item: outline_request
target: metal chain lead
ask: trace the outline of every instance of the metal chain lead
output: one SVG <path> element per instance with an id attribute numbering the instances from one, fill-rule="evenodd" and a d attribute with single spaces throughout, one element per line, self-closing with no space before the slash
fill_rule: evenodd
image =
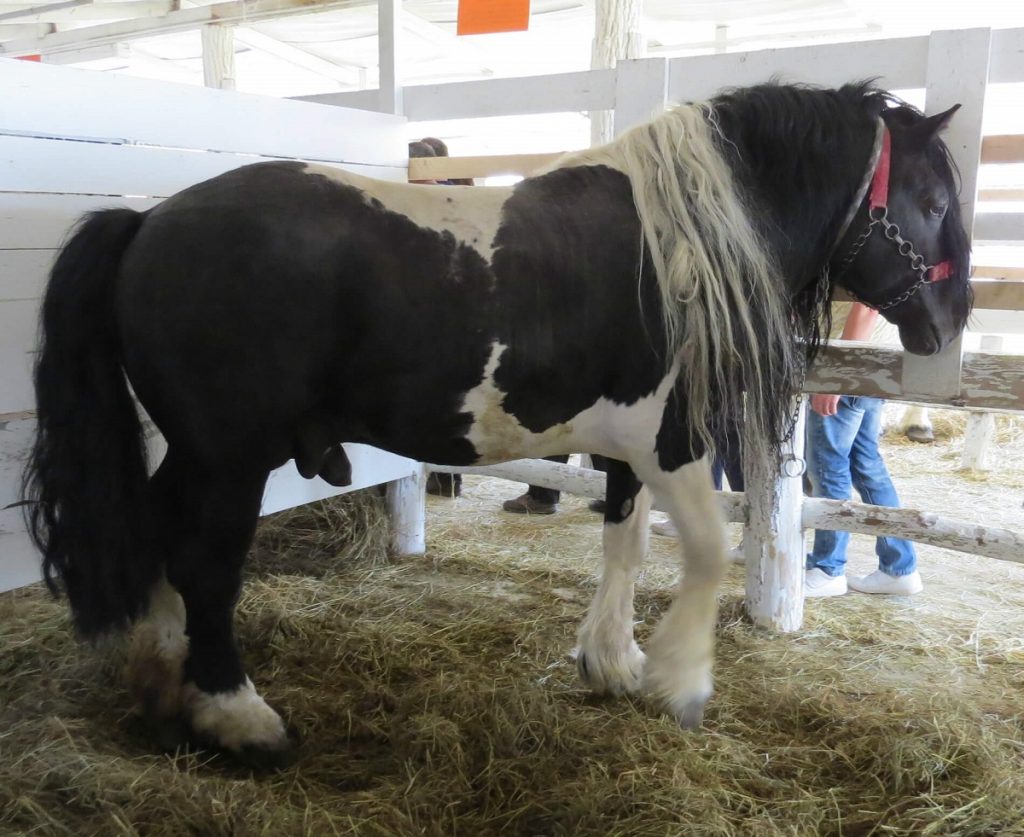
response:
<path id="1" fill-rule="evenodd" d="M 848 289 L 846 290 L 852 298 L 879 311 L 887 310 L 905 302 L 919 291 L 922 287 L 934 283 L 928 277 L 929 271 L 935 266 L 926 264 L 924 257 L 915 251 L 913 243 L 903 238 L 899 226 L 888 219 L 886 206 L 869 210 L 869 222 L 865 230 L 856 240 L 840 266 L 839 277 L 851 265 L 877 226 L 881 226 L 887 239 L 895 243 L 900 254 L 910 260 L 912 269 L 920 274 L 917 281 L 900 294 L 884 303 L 876 304 L 863 299 Z"/>

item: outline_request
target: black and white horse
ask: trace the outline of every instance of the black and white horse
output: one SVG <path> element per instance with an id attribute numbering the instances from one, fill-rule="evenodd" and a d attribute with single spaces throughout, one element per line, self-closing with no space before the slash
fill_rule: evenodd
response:
<path id="1" fill-rule="evenodd" d="M 232 630 L 233 610 L 268 471 L 294 458 L 301 472 L 345 479 L 344 442 L 364 442 L 422 461 L 460 465 L 587 450 L 610 457 L 602 581 L 578 636 L 580 676 L 596 691 L 650 693 L 685 725 L 697 724 L 710 693 L 717 586 L 726 563 L 723 530 L 707 471 L 711 441 L 741 409 L 753 454 L 772 458 L 789 431 L 806 355 L 817 346 L 830 295 L 829 275 L 898 325 L 904 347 L 923 356 L 937 352 L 961 331 L 969 312 L 968 255 L 949 156 L 937 136 L 953 111 L 929 118 L 865 84 L 830 91 L 767 84 L 678 107 L 606 146 L 566 157 L 550 170 L 510 188 L 436 188 L 376 181 L 322 166 L 280 161 L 240 168 L 185 190 L 150 211 L 105 210 L 86 217 L 56 261 L 43 304 L 43 343 L 36 374 L 38 434 L 26 479 L 31 525 L 50 585 L 67 591 L 80 633 L 91 636 L 138 621 L 133 685 L 152 714 L 184 717 L 197 737 L 237 754 L 275 757 L 289 748 L 285 727 L 245 675 Z M 659 499 L 680 531 L 683 583 L 643 655 L 633 639 L 632 588 L 646 545 L 651 494 Z M 132 392 L 164 434 L 170 448 L 149 479 Z"/>

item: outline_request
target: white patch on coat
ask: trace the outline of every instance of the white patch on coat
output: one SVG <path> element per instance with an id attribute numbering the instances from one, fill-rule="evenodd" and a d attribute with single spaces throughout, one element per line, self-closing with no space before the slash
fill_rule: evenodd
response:
<path id="1" fill-rule="evenodd" d="M 512 193 L 512 188 L 495 187 L 444 186 L 427 184 L 409 184 L 378 180 L 324 165 L 307 164 L 306 171 L 358 189 L 362 192 L 367 203 L 376 198 L 387 210 L 406 216 L 419 227 L 451 233 L 458 242 L 477 251 L 489 265 L 494 251 L 493 244 L 501 219 L 502 208 Z"/>
<path id="2" fill-rule="evenodd" d="M 461 411 L 472 414 L 473 420 L 466 437 L 473 445 L 481 465 L 526 457 L 540 457 L 583 450 L 629 461 L 633 456 L 653 451 L 668 395 L 678 374 L 678 364 L 674 365 L 655 390 L 627 406 L 602 397 L 567 421 L 536 432 L 529 430 L 514 416 L 503 409 L 507 393 L 498 387 L 493 377 L 508 346 L 493 340 L 488 359 L 483 368 L 481 382 L 464 395 Z"/>
<path id="3" fill-rule="evenodd" d="M 234 691 L 212 694 L 200 691 L 194 684 L 187 684 L 184 690 L 184 703 L 193 729 L 198 733 L 215 741 L 225 749 L 239 751 L 246 747 L 268 750 L 282 750 L 290 747 L 284 725 L 281 719 L 256 691 L 251 681 L 247 677 L 245 682 Z"/>
<path id="4" fill-rule="evenodd" d="M 149 607 L 145 617 L 137 623 L 132 632 L 125 670 L 125 675 L 129 688 L 139 705 L 146 714 L 164 718 L 174 716 L 180 708 L 183 665 L 188 652 L 188 640 L 185 634 L 185 607 L 181 597 L 165 578 L 161 577 L 151 590 Z"/>

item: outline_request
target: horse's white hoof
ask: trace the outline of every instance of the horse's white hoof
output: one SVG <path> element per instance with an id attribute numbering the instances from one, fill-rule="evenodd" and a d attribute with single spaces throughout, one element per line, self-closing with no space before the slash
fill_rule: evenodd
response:
<path id="1" fill-rule="evenodd" d="M 640 693 L 646 656 L 632 640 L 625 651 L 613 654 L 601 653 L 596 650 L 586 651 L 582 645 L 577 654 L 577 668 L 581 678 L 588 688 L 597 694 L 609 694 L 616 695 Z"/>
<path id="2" fill-rule="evenodd" d="M 688 673 L 684 669 L 658 668 L 649 661 L 644 678 L 644 692 L 663 705 L 667 711 L 676 718 L 681 727 L 688 729 L 699 728 L 703 720 L 704 708 L 713 693 L 713 683 L 710 671 L 710 665 Z"/>
<path id="3" fill-rule="evenodd" d="M 183 690 L 185 712 L 194 733 L 200 742 L 209 743 L 255 766 L 279 766 L 290 761 L 293 744 L 280 717 L 256 691 L 247 677 L 242 685 L 230 692 L 208 693 L 201 691 L 192 683 L 186 684 Z"/>

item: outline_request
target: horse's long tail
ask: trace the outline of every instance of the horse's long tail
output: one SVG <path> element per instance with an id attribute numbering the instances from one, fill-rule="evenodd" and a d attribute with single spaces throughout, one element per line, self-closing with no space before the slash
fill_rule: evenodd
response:
<path id="1" fill-rule="evenodd" d="M 87 215 L 59 254 L 51 273 L 41 308 L 41 350 L 35 368 L 37 431 L 23 482 L 29 532 L 42 554 L 44 577 L 52 592 L 66 590 L 79 631 L 87 637 L 124 626 L 145 609 L 149 589 L 160 571 L 160 562 L 147 546 L 146 457 L 141 424 L 121 366 L 121 351 L 115 315 L 114 291 L 122 255 L 138 231 L 145 215 L 128 209 L 110 209 Z"/>

